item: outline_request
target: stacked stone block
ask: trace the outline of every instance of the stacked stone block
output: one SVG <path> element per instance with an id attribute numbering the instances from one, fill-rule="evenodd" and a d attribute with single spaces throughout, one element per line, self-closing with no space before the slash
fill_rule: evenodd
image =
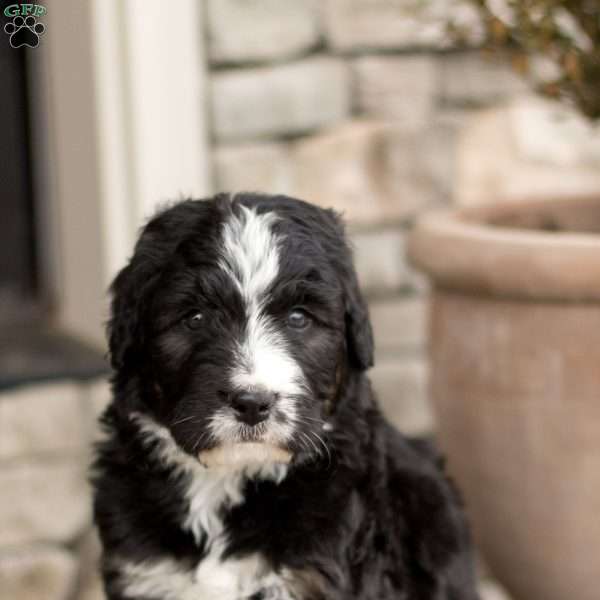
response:
<path id="1" fill-rule="evenodd" d="M 0 600 L 100 600 L 102 596 L 97 575 L 97 544 L 91 531 L 91 500 L 88 479 L 88 470 L 97 414 L 108 398 L 108 388 L 105 381 L 90 383 L 61 382 L 28 386 L 0 393 Z"/>

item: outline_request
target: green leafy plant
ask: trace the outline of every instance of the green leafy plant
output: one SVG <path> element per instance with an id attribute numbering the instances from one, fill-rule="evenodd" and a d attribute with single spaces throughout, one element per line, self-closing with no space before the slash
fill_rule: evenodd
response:
<path id="1" fill-rule="evenodd" d="M 483 23 L 484 46 L 491 50 L 509 50 L 514 66 L 523 73 L 531 72 L 532 58 L 542 59 L 552 66 L 553 76 L 539 84 L 540 91 L 547 95 L 564 98 L 575 104 L 586 116 L 596 119 L 600 118 L 600 0 L 469 0 L 479 13 Z"/>

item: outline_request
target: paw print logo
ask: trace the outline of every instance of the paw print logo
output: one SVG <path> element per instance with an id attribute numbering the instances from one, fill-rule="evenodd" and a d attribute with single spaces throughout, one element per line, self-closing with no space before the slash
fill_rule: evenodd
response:
<path id="1" fill-rule="evenodd" d="M 45 29 L 44 23 L 39 22 L 34 16 L 30 15 L 25 18 L 21 16 L 16 16 L 8 23 L 4 25 L 4 30 L 9 36 L 10 45 L 14 48 L 18 48 L 24 46 L 34 48 L 38 46 L 40 36 L 44 33 Z"/>

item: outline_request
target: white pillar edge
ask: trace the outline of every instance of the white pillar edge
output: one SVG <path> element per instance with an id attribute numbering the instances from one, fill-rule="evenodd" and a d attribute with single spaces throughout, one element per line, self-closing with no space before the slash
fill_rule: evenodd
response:
<path id="1" fill-rule="evenodd" d="M 208 96 L 203 37 L 203 3 L 196 0 L 178 0 L 167 10 L 164 0 L 128 0 L 124 5 L 127 33 L 128 81 L 131 92 L 129 114 L 132 130 L 134 189 L 138 222 L 147 219 L 161 204 L 184 197 L 202 197 L 210 192 L 206 106 Z M 173 17 L 177 23 L 176 28 L 168 25 Z M 176 5 L 176 15 L 171 9 Z"/>

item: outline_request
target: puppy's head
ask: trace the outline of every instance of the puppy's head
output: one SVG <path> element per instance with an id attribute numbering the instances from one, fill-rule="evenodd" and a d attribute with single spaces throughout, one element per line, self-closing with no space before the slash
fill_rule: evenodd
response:
<path id="1" fill-rule="evenodd" d="M 181 448 L 205 464 L 235 467 L 254 462 L 285 462 L 300 460 L 327 452 L 323 431 L 348 378 L 372 365 L 373 342 L 366 306 L 360 292 L 341 224 L 334 213 L 291 198 L 241 194 L 232 199 L 223 195 L 206 201 L 184 201 L 154 217 L 143 230 L 130 263 L 119 274 L 112 285 L 112 313 L 109 325 L 109 345 L 122 410 L 142 411 L 166 427 Z"/>

